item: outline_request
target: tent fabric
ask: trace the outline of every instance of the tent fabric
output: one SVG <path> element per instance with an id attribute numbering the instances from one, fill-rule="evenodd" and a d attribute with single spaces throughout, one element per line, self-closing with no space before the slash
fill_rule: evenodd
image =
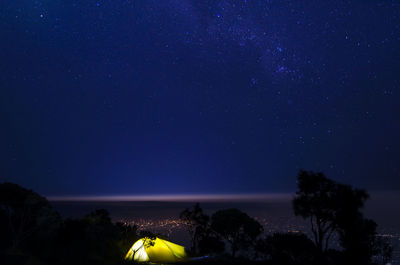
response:
<path id="1" fill-rule="evenodd" d="M 140 239 L 133 244 L 126 255 L 125 259 L 137 261 L 139 262 L 170 263 L 182 261 L 186 259 L 187 255 L 184 249 L 184 247 L 173 243 L 166 240 L 161 239 L 157 237 L 156 239 L 144 238 Z"/>

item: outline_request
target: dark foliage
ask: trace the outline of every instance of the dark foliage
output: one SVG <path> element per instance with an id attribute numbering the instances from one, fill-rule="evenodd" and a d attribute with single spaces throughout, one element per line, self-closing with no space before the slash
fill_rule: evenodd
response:
<path id="1" fill-rule="evenodd" d="M 201 255 L 218 254 L 223 253 L 225 249 L 225 245 L 224 243 L 219 236 L 214 233 L 210 232 L 208 232 L 203 236 L 202 236 L 199 242 L 199 253 L 197 253 Z"/>
<path id="2" fill-rule="evenodd" d="M 298 191 L 296 192 L 296 196 L 293 200 L 293 207 L 295 215 L 301 216 L 306 219 L 310 220 L 311 227 L 315 243 L 320 252 L 327 250 L 330 236 L 334 231 L 336 227 L 335 219 L 336 203 L 337 197 L 335 192 L 336 186 L 332 180 L 328 179 L 321 173 L 316 173 L 304 171 L 300 171 L 297 177 Z"/>
<path id="3" fill-rule="evenodd" d="M 374 255 L 386 260 L 390 259 L 391 253 L 390 248 L 381 244 L 376 235 L 377 224 L 372 220 L 364 218 L 362 211 L 365 203 L 369 196 L 366 191 L 341 184 L 327 178 L 321 173 L 316 173 L 304 171 L 300 171 L 298 175 L 298 189 L 296 196 L 293 200 L 293 206 L 295 214 L 310 220 L 313 235 L 315 244 L 320 253 L 328 252 L 328 245 L 330 237 L 334 232 L 338 235 L 340 244 L 343 250 L 340 254 L 336 253 L 332 256 L 332 260 L 341 260 L 340 263 L 345 264 L 373 264 Z M 325 257 L 330 256 L 326 253 Z"/>
<path id="4" fill-rule="evenodd" d="M 46 199 L 31 190 L 23 188 L 18 185 L 10 183 L 2 183 L 0 187 L 0 251 L 4 254 L 13 256 L 18 255 L 20 260 L 24 260 L 28 256 L 34 255 L 47 260 L 51 259 L 51 250 L 53 241 L 57 230 L 61 223 L 61 218 Z M 20 254 L 25 252 L 25 258 Z"/>
<path id="5" fill-rule="evenodd" d="M 120 238 L 120 232 L 117 227 L 112 223 L 107 211 L 105 210 L 96 210 L 83 218 L 76 220 L 69 219 L 64 222 L 63 226 L 60 230 L 58 236 L 56 251 L 58 260 L 58 264 L 109 264 L 111 261 L 120 259 L 123 253 L 118 246 L 118 242 Z"/>
<path id="6" fill-rule="evenodd" d="M 237 209 L 220 210 L 214 213 L 210 219 L 197 203 L 192 209 L 185 209 L 180 216 L 185 223 L 192 238 L 192 247 L 194 254 L 203 256 L 184 263 L 199 264 L 259 264 L 282 265 L 353 264 L 362 265 L 385 264 L 391 261 L 392 249 L 388 241 L 376 234 L 376 223 L 372 220 L 364 218 L 361 210 L 369 196 L 366 192 L 347 185 L 340 184 L 328 179 L 321 173 L 300 171 L 298 178 L 299 189 L 293 201 L 294 213 L 310 220 L 314 237 L 314 242 L 301 233 L 276 233 L 257 240 L 264 229 L 257 221 Z M 68 219 L 63 221 L 45 198 L 32 191 L 10 183 L 0 184 L 0 264 L 79 265 L 131 264 L 136 262 L 122 260 L 124 256 L 135 241 L 142 237 L 149 239 L 145 244 L 153 244 L 155 237 L 168 238 L 144 230 L 138 235 L 137 227 L 119 223 L 114 224 L 106 210 L 97 210 L 79 219 Z M 329 237 L 334 233 L 336 234 L 343 249 L 339 251 L 328 248 Z M 224 241 L 229 243 L 231 255 L 221 254 L 225 249 Z M 238 252 L 247 254 L 247 258 L 236 258 Z M 256 253 L 255 259 L 250 260 L 251 254 Z"/>
<path id="7" fill-rule="evenodd" d="M 191 239 L 191 246 L 190 250 L 191 254 L 196 255 L 200 255 L 217 254 L 222 253 L 225 249 L 225 244 L 221 239 L 218 233 L 211 229 L 210 217 L 204 213 L 199 203 L 196 203 L 192 209 L 187 208 L 180 213 L 180 218 L 185 225 L 190 235 Z"/>
<path id="8" fill-rule="evenodd" d="M 186 208 L 185 210 L 180 213 L 180 217 L 181 221 L 185 224 L 188 231 L 190 235 L 191 241 L 191 245 L 190 250 L 194 253 L 199 253 L 199 245 L 200 241 L 204 241 L 209 228 L 209 216 L 203 213 L 203 211 L 198 202 L 193 207 L 193 209 Z M 204 248 L 204 244 L 203 245 Z"/>
<path id="9" fill-rule="evenodd" d="M 295 215 L 301 216 L 306 219 L 309 219 L 316 246 L 321 253 L 329 249 L 329 241 L 333 233 L 340 231 L 345 232 L 345 228 L 349 222 L 353 222 L 358 216 L 362 216 L 360 211 L 369 196 L 364 190 L 354 189 L 350 186 L 337 183 L 325 177 L 323 173 L 319 173 L 309 172 L 301 170 L 298 175 L 297 179 L 298 187 L 295 198 L 293 200 L 293 207 Z"/>
<path id="10" fill-rule="evenodd" d="M 211 220 L 211 228 L 222 237 L 230 244 L 232 257 L 234 257 L 238 250 L 246 250 L 250 248 L 248 247 L 254 246 L 256 240 L 259 235 L 263 232 L 263 228 L 257 221 L 250 217 L 245 213 L 237 209 L 227 209 L 218 211 L 212 215 Z"/>
<path id="11" fill-rule="evenodd" d="M 257 241 L 257 250 L 265 255 L 263 257 L 271 261 L 275 264 L 286 264 L 291 265 L 300 264 L 313 264 L 317 255 L 317 251 L 315 246 L 311 240 L 305 235 L 300 233 L 276 233 L 271 236 L 268 236 L 264 239 Z"/>
<path id="12" fill-rule="evenodd" d="M 62 221 L 59 215 L 45 198 L 30 190 L 25 189 L 15 184 L 3 183 L 0 187 L 0 264 L 50 264 L 54 265 L 73 264 L 118 264 L 131 245 L 137 239 L 136 227 L 122 224 L 113 224 L 106 210 L 97 210 L 80 219 L 69 219 Z"/>
<path id="13" fill-rule="evenodd" d="M 118 221 L 115 225 L 119 232 L 119 236 L 118 247 L 123 254 L 124 255 L 125 255 L 132 245 L 134 241 L 135 242 L 140 238 L 137 234 L 137 226 L 135 225 L 130 225 L 119 222 Z"/>

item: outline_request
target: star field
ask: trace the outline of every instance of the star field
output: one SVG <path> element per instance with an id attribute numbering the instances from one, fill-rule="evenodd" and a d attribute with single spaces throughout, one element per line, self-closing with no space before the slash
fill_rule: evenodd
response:
<path id="1" fill-rule="evenodd" d="M 400 4 L 396 1 L 185 1 L 178 0 L 158 1 L 104 1 L 17 1 L 5 0 L 0 5 L 0 119 L 2 126 L 0 133 L 0 180 L 16 182 L 45 194 L 55 195 L 72 194 L 212 193 L 294 191 L 296 173 L 301 168 L 325 172 L 328 177 L 364 188 L 377 190 L 400 189 L 400 125 L 398 118 L 400 111 Z"/>

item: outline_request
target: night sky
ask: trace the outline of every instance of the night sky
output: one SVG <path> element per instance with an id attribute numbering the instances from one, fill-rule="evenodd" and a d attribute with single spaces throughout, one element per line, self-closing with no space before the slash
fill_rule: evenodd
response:
<path id="1" fill-rule="evenodd" d="M 265 0 L 261 1 L 109 0 L 1 0 L 0 8 L 0 182 L 12 181 L 46 195 L 75 195 L 292 192 L 296 190 L 296 175 L 299 169 L 323 171 L 329 178 L 371 190 L 400 190 L 400 3 L 396 1 L 299 1 Z"/>

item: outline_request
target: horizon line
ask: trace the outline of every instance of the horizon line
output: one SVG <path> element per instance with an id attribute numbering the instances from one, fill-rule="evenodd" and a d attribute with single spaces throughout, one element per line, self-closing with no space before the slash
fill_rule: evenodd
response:
<path id="1" fill-rule="evenodd" d="M 111 201 L 115 202 L 122 201 L 140 201 L 142 202 L 149 201 L 184 202 L 190 202 L 197 201 L 201 202 L 236 201 L 256 201 L 279 200 L 290 199 L 293 193 L 243 193 L 221 194 L 216 193 L 212 194 L 159 194 L 137 195 L 84 195 L 48 196 L 45 197 L 50 201 Z"/>

